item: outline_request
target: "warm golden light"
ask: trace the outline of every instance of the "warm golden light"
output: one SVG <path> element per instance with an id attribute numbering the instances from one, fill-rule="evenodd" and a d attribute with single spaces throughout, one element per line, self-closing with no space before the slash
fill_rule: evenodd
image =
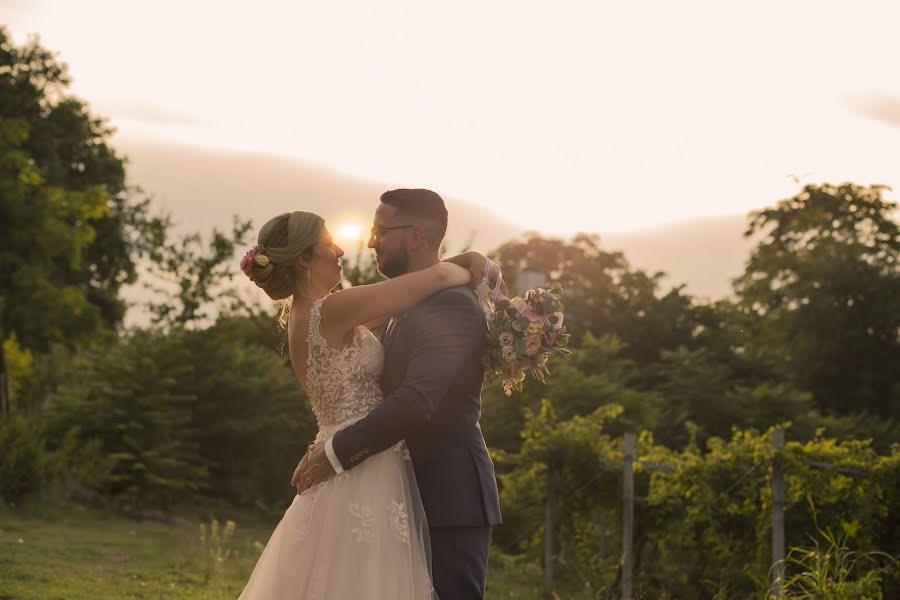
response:
<path id="1" fill-rule="evenodd" d="M 633 231 L 684 220 L 743 213 L 797 192 L 797 184 L 788 174 L 814 172 L 814 181 L 900 184 L 897 155 L 900 78 L 891 77 L 899 9 L 897 3 L 857 3 L 848 11 L 838 3 L 761 1 L 746 11 L 710 0 L 681 3 L 566 3 L 566 9 L 552 9 L 543 3 L 459 3 L 352 2 L 354 19 L 348 19 L 345 3 L 276 2 L 226 3 L 211 1 L 138 3 L 103 0 L 19 2 L 3 2 L 3 21 L 20 44 L 33 32 L 69 65 L 74 82 L 71 90 L 118 129 L 119 137 L 225 151 L 243 151 L 310 162 L 346 177 L 378 183 L 374 187 L 425 187 L 491 210 L 518 227 L 563 236 L 579 231 Z M 233 73 L 253 73 L 255 80 L 268 82 L 266 92 L 234 80 Z M 336 223 L 359 222 L 364 236 L 377 198 L 371 195 L 371 210 Z M 268 180 L 274 198 L 283 193 L 277 176 Z M 315 193 L 332 193 L 340 179 L 335 178 Z M 266 61 L 247 48 L 268 48 Z M 166 31 L 166 44 L 157 44 L 158 31 Z M 458 45 L 459 31 L 466 31 L 466 44 Z"/>
<path id="2" fill-rule="evenodd" d="M 347 242 L 359 242 L 362 238 L 362 227 L 357 223 L 346 223 L 338 227 L 337 236 L 340 241 Z"/>

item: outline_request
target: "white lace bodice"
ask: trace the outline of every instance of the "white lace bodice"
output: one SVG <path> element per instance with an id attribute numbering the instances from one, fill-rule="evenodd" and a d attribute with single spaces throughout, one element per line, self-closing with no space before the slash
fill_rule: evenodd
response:
<path id="1" fill-rule="evenodd" d="M 314 301 L 310 313 L 308 335 L 307 383 L 311 404 L 318 423 L 320 437 L 326 438 L 343 427 L 365 416 L 382 401 L 382 393 L 379 382 L 384 360 L 383 347 L 371 332 L 363 326 L 354 327 L 351 343 L 339 350 L 328 346 L 321 330 L 321 309 L 324 298 Z"/>

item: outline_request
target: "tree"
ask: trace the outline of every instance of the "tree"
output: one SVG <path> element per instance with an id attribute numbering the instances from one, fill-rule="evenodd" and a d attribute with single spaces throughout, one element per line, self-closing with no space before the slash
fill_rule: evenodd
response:
<path id="1" fill-rule="evenodd" d="M 621 252 L 609 252 L 601 249 L 599 235 L 579 233 L 569 241 L 542 237 L 536 233 L 528 233 L 524 239 L 505 243 L 493 253 L 500 265 L 511 289 L 515 289 L 517 274 L 525 269 L 542 273 L 548 281 L 558 281 L 563 285 L 566 308 L 566 323 L 576 345 L 584 335 L 590 332 L 597 337 L 614 334 L 624 343 L 623 356 L 644 364 L 659 360 L 662 349 L 674 349 L 682 345 L 692 346 L 694 334 L 701 323 L 692 298 L 683 292 L 683 285 L 663 293 L 661 289 L 662 272 L 651 274 L 631 268 Z"/>
<path id="2" fill-rule="evenodd" d="M 885 417 L 900 418 L 900 382 L 897 378 L 897 366 L 900 362 L 900 272 L 897 261 L 900 248 L 900 228 L 894 218 L 897 204 L 882 198 L 885 186 L 863 186 L 847 183 L 839 185 L 807 185 L 799 195 L 778 202 L 776 206 L 753 213 L 745 235 L 763 237 L 752 253 L 743 275 L 734 282 L 740 308 L 757 329 L 752 333 L 754 351 L 800 387 L 811 391 L 821 409 L 843 413 L 867 410 Z"/>
<path id="3" fill-rule="evenodd" d="M 228 309 L 231 313 L 243 311 L 248 308 L 247 302 L 229 284 L 239 272 L 235 258 L 252 227 L 252 222 L 241 220 L 235 215 L 231 232 L 227 233 L 214 229 L 207 249 L 203 249 L 201 236 L 197 232 L 184 235 L 175 243 L 168 243 L 166 232 L 162 237 L 162 242 L 152 255 L 151 279 L 144 285 L 159 294 L 158 299 L 151 300 L 148 304 L 154 323 L 169 327 L 184 327 L 197 324 L 211 316 L 207 311 L 212 306 Z"/>
<path id="4" fill-rule="evenodd" d="M 125 162 L 108 143 L 113 130 L 101 119 L 91 115 L 84 101 L 66 94 L 69 79 L 66 65 L 33 39 L 20 48 L 13 46 L 7 31 L 0 27 L 0 188 L 0 205 L 0 267 L 3 295 L 6 299 L 2 325 L 6 334 L 14 330 L 27 348 L 45 348 L 50 341 L 74 337 L 100 326 L 115 327 L 121 323 L 127 304 L 118 296 L 122 286 L 136 281 L 136 260 L 157 248 L 167 221 L 150 215 L 149 198 L 136 199 L 137 190 L 125 187 Z"/>
<path id="5" fill-rule="evenodd" d="M 133 198 L 138 191 L 126 189 L 124 161 L 108 144 L 112 130 L 100 119 L 92 116 L 84 102 L 65 93 L 69 82 L 66 66 L 35 40 L 16 48 L 5 28 L 0 27 L 0 341 L 14 334 L 25 348 L 43 352 L 56 340 L 72 345 L 88 340 L 100 329 L 117 327 L 121 323 L 127 304 L 118 296 L 122 286 L 136 279 L 136 259 L 153 251 L 165 228 L 165 221 L 149 214 L 149 200 Z"/>
<path id="6" fill-rule="evenodd" d="M 616 277 L 628 267 L 622 254 L 606 252 L 600 248 L 599 235 L 577 234 L 570 243 L 563 240 L 543 237 L 532 231 L 522 240 L 509 241 L 501 246 L 492 254 L 500 265 L 511 290 L 516 289 L 516 278 L 519 272 L 526 270 L 542 273 L 548 282 L 559 281 L 565 290 L 567 326 L 580 338 L 579 334 L 589 331 L 599 333 L 608 317 Z"/>

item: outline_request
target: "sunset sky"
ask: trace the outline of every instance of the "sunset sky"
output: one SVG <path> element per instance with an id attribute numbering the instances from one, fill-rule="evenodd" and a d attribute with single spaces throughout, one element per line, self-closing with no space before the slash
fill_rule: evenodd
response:
<path id="1" fill-rule="evenodd" d="M 520 227 L 562 235 L 585 230 L 609 232 L 635 230 L 700 217 L 743 213 L 796 193 L 795 173 L 804 182 L 851 180 L 900 186 L 900 51 L 897 41 L 900 5 L 892 2 L 521 2 L 378 2 L 20 1 L 0 0 L 0 15 L 18 43 L 34 32 L 70 66 L 75 92 L 119 129 L 119 137 L 295 157 L 389 186 L 424 186 L 492 209 Z"/>

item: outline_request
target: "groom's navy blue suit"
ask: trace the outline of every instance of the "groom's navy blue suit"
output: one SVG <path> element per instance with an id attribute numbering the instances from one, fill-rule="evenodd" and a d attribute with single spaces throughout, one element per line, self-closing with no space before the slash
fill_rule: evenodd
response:
<path id="1" fill-rule="evenodd" d="M 485 316 L 472 291 L 465 287 L 454 287 L 437 293 L 388 323 L 382 338 L 385 360 L 382 376 L 383 402 L 363 419 L 336 434 L 332 441 L 333 451 L 344 468 L 348 469 L 405 439 L 409 449 L 430 530 L 434 583 L 441 600 L 469 600 L 483 597 L 491 527 L 500 523 L 501 519 L 495 473 L 479 425 L 483 373 L 481 358 L 485 345 Z"/>

